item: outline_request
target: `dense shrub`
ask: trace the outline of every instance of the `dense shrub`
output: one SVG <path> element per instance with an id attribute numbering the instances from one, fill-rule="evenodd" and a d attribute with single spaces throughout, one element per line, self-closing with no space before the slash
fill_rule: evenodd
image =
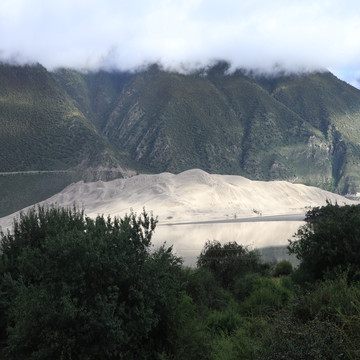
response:
<path id="1" fill-rule="evenodd" d="M 358 359 L 360 355 L 360 284 L 348 284 L 345 278 L 340 277 L 334 280 L 329 280 L 315 285 L 312 290 L 305 293 L 300 293 L 294 300 L 291 309 L 282 309 L 279 316 L 275 319 L 274 324 L 264 335 L 262 345 L 262 355 L 259 359 L 315 359 Z"/>
<path id="2" fill-rule="evenodd" d="M 231 334 L 234 330 L 241 326 L 245 319 L 241 316 L 238 305 L 233 300 L 229 302 L 228 306 L 224 309 L 220 311 L 215 310 L 210 313 L 207 318 L 207 326 L 214 334 L 219 333 Z"/>
<path id="3" fill-rule="evenodd" d="M 219 332 L 217 336 L 213 336 L 212 349 L 210 359 L 215 360 L 239 360 L 237 359 L 246 360 L 253 360 L 257 358 L 256 356 L 259 352 L 260 341 L 268 330 L 269 326 L 268 322 L 258 316 L 253 318 L 242 318 L 241 326 L 237 327 L 230 333 Z"/>
<path id="4" fill-rule="evenodd" d="M 291 297 L 291 291 L 284 287 L 278 282 L 273 279 L 269 278 L 260 277 L 254 282 L 252 290 L 248 297 L 242 302 L 241 307 L 243 313 L 248 314 L 257 315 L 266 314 L 271 314 L 273 311 L 281 309 L 288 302 Z"/>
<path id="5" fill-rule="evenodd" d="M 292 272 L 292 265 L 289 261 L 285 260 L 283 260 L 275 265 L 274 274 L 272 274 L 276 277 L 282 276 L 285 275 L 290 275 Z"/>
<path id="6" fill-rule="evenodd" d="M 347 270 L 348 280 L 360 280 L 360 258 L 358 254 L 360 253 L 360 205 L 348 205 L 342 207 L 328 203 L 325 207 L 315 208 L 307 213 L 307 224 L 300 228 L 297 233 L 294 240 L 290 241 L 288 249 L 291 254 L 295 254 L 300 261 L 300 264 L 297 270 L 294 278 L 299 282 L 305 283 L 327 278 L 336 278 L 339 274 Z"/>
<path id="7" fill-rule="evenodd" d="M 334 280 L 328 280 L 317 284 L 312 290 L 298 294 L 297 299 L 294 304 L 293 311 L 296 317 L 303 322 L 309 321 L 314 319 L 329 320 L 344 328 L 349 328 L 346 319 L 356 319 L 360 320 L 360 287 L 358 283 L 352 283 L 348 284 L 345 277 L 340 277 Z"/>
<path id="8" fill-rule="evenodd" d="M 212 272 L 205 268 L 199 268 L 195 269 L 191 268 L 185 268 L 182 272 L 182 287 L 193 300 L 200 312 L 203 312 L 209 309 L 215 309 L 219 310 L 225 307 L 229 300 L 229 294 L 223 288 Z"/>
<path id="9" fill-rule="evenodd" d="M 192 298 L 184 293 L 181 294 L 176 313 L 176 319 L 173 324 L 173 328 L 169 330 L 169 341 L 170 347 L 167 352 L 167 356 L 163 352 L 163 359 L 181 360 L 185 359 L 192 360 L 198 360 L 207 359 L 211 349 L 210 340 L 210 335 L 205 323 L 198 315 L 196 309 L 196 305 L 193 301 Z"/>
<path id="10" fill-rule="evenodd" d="M 133 359 L 148 358 L 170 347 L 168 336 L 176 321 L 179 293 L 178 281 L 181 261 L 172 255 L 171 249 L 161 248 L 157 251 L 150 252 L 152 234 L 157 220 L 144 213 L 137 217 L 133 213 L 123 219 L 106 219 L 100 216 L 93 220 L 85 216 L 83 212 L 76 209 L 50 208 L 39 207 L 21 215 L 20 219 L 15 221 L 13 232 L 1 235 L 0 280 L 1 341 L 6 345 L 6 357 L 17 359 L 116 359 L 120 358 Z"/>
<path id="11" fill-rule="evenodd" d="M 241 277 L 237 278 L 234 283 L 233 292 L 234 295 L 236 299 L 240 302 L 246 299 L 251 293 L 254 287 L 254 286 L 259 280 L 261 276 L 259 273 L 249 273 Z"/>
<path id="12" fill-rule="evenodd" d="M 287 262 L 280 262 L 272 275 L 283 275 L 278 278 L 270 278 L 257 253 L 235 243 L 221 244 L 215 241 L 206 243 L 195 269 L 181 267 L 181 260 L 173 255 L 171 248 L 162 247 L 150 252 L 152 236 L 157 220 L 143 212 L 138 218 L 133 213 L 123 219 L 99 217 L 92 221 L 77 209 L 39 208 L 21 216 L 14 224 L 13 233 L 1 234 L 0 277 L 0 346 L 6 359 L 144 359 L 170 360 L 287 359 L 360 359 L 360 284 L 356 281 L 357 261 L 349 253 L 356 250 L 357 230 L 351 233 L 341 215 L 338 232 L 334 237 L 347 233 L 349 242 L 325 238 L 331 234 L 324 228 L 333 214 L 340 212 L 348 215 L 352 224 L 357 222 L 357 207 L 342 208 L 329 206 L 312 211 L 311 222 L 297 234 L 305 235 L 291 244 L 293 250 L 302 260 L 300 269 L 289 275 L 291 268 Z M 305 289 L 292 281 L 303 275 L 306 281 L 313 280 Z M 334 245 L 333 254 L 329 249 L 329 243 Z"/>
<path id="13" fill-rule="evenodd" d="M 259 252 L 255 250 L 250 250 L 246 247 L 239 245 L 235 242 L 230 242 L 223 245 L 217 241 L 208 241 L 202 250 L 197 262 L 198 267 L 210 270 L 226 289 L 232 289 L 235 280 L 240 277 L 251 272 L 259 272 L 262 270 L 262 266 Z"/>
<path id="14" fill-rule="evenodd" d="M 259 353 L 256 359 L 261 360 L 277 360 L 281 359 L 302 360 L 326 360 L 353 359 L 345 356 L 347 345 L 343 340 L 340 333 L 332 323 L 315 319 L 304 324 L 290 316 L 288 312 L 284 312 L 276 320 L 275 324 L 268 329 L 263 335 L 262 341 Z"/>

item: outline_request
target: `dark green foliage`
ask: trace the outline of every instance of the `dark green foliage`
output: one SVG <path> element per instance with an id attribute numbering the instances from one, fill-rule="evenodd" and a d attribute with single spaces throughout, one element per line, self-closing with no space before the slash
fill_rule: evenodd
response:
<path id="1" fill-rule="evenodd" d="M 267 268 L 260 262 L 258 254 L 236 243 L 222 245 L 215 241 L 206 244 L 199 258 L 197 269 L 181 268 L 181 260 L 172 254 L 171 248 L 162 247 L 151 252 L 151 240 L 157 220 L 143 212 L 139 218 L 132 214 L 123 219 L 98 217 L 92 221 L 80 210 L 38 207 L 21 216 L 14 224 L 13 232 L 2 235 L 0 265 L 0 358 L 13 359 L 87 359 L 212 360 L 343 359 L 350 360 L 360 358 L 360 284 L 354 280 L 350 267 L 343 273 L 334 272 L 332 279 L 312 283 L 307 289 L 294 286 L 292 276 L 270 277 Z M 314 210 L 309 215 L 314 224 L 329 218 L 333 212 L 341 211 L 349 216 L 356 208 L 326 207 Z"/>
<path id="2" fill-rule="evenodd" d="M 276 264 L 274 271 L 274 276 L 277 277 L 285 275 L 290 275 L 292 272 L 292 265 L 289 261 L 285 260 L 282 261 Z"/>
<path id="3" fill-rule="evenodd" d="M 269 314 L 284 307 L 291 297 L 291 291 L 283 286 L 278 282 L 271 278 L 260 277 L 255 280 L 251 291 L 249 295 L 243 302 L 241 306 L 242 312 L 253 315 L 265 314 Z"/>
<path id="4" fill-rule="evenodd" d="M 177 319 L 175 315 L 179 296 L 178 276 L 181 261 L 172 255 L 171 250 L 163 247 L 154 252 L 150 253 L 151 239 L 157 220 L 144 213 L 137 217 L 133 213 L 123 219 L 98 217 L 94 220 L 86 217 L 83 212 L 76 209 L 40 208 L 21 215 L 20 219 L 14 222 L 13 232 L 1 235 L 0 286 L 1 340 L 8 358 L 47 359 L 52 358 L 75 359 L 143 359 L 151 357 L 169 347 L 167 338 Z"/>
<path id="5" fill-rule="evenodd" d="M 229 299 L 229 295 L 223 288 L 212 272 L 205 268 L 199 268 L 195 269 L 187 268 L 182 271 L 182 285 L 187 294 L 192 298 L 199 311 L 202 312 L 208 309 L 221 309 L 226 306 Z"/>
<path id="6" fill-rule="evenodd" d="M 207 241 L 198 259 L 197 264 L 198 267 L 210 270 L 225 288 L 231 289 L 236 278 L 241 277 L 250 272 L 254 272 L 261 271 L 262 267 L 261 268 L 260 254 L 255 250 L 249 250 L 245 247 L 234 242 L 230 242 L 223 245 L 217 241 Z"/>
<path id="7" fill-rule="evenodd" d="M 82 161 L 87 160 L 91 166 L 96 163 L 95 158 L 106 151 L 106 141 L 99 136 L 94 127 L 86 118 L 54 80 L 53 75 L 40 65 L 19 67 L 0 64 L 0 141 L 2 145 L 0 149 L 0 171 L 53 170 L 65 170 L 79 165 Z"/>
<path id="8" fill-rule="evenodd" d="M 206 319 L 207 326 L 211 332 L 213 341 L 211 359 L 255 359 L 259 352 L 264 334 L 272 327 L 272 320 L 278 310 L 285 309 L 287 305 L 292 297 L 292 292 L 284 287 L 273 279 L 261 277 L 257 274 L 248 274 L 246 277 L 251 284 L 251 288 L 241 301 L 235 301 L 235 299 L 230 299 L 227 306 L 220 310 L 210 311 Z"/>
<path id="9" fill-rule="evenodd" d="M 354 326 L 359 319 L 360 311 L 360 288 L 359 283 L 348 283 L 345 276 L 340 276 L 334 280 L 328 280 L 319 283 L 309 291 L 300 293 L 294 303 L 293 309 L 293 313 L 295 317 L 304 323 L 315 319 L 324 320 L 329 320 L 343 330 L 350 330 L 355 336 L 360 336 L 360 323 Z"/>
<path id="10" fill-rule="evenodd" d="M 262 354 L 257 357 L 258 360 L 276 360 L 280 359 L 303 360 L 325 360 L 352 359 L 352 357 L 345 356 L 347 345 L 343 340 L 340 334 L 332 323 L 325 321 L 314 320 L 305 324 L 301 323 L 295 319 L 289 317 L 285 312 L 277 321 L 274 326 L 269 328 L 269 333 L 264 333 L 262 348 Z"/>
<path id="11" fill-rule="evenodd" d="M 360 287 L 358 283 L 349 284 L 342 276 L 334 280 L 330 280 L 316 285 L 312 291 L 305 293 L 300 293 L 294 300 L 291 311 L 287 310 L 282 310 L 262 339 L 262 355 L 258 359 L 271 359 L 275 360 L 284 358 L 297 360 L 304 359 L 358 359 L 360 354 Z"/>
<path id="12" fill-rule="evenodd" d="M 298 269 L 295 274 L 296 279 L 300 282 L 313 281 L 326 278 L 334 278 L 343 272 L 347 272 L 348 278 L 352 280 L 360 279 L 360 205 L 342 206 L 329 204 L 320 208 L 315 208 L 307 213 L 307 217 L 308 223 L 299 229 L 294 240 L 290 240 L 289 252 L 296 255 L 300 262 Z"/>
<path id="13" fill-rule="evenodd" d="M 253 318 L 243 323 L 241 327 L 237 328 L 232 334 L 227 336 L 223 334 L 220 336 L 214 339 L 213 348 L 211 359 L 216 360 L 252 360 L 257 359 L 257 356 L 259 348 L 259 339 L 261 339 L 268 326 L 265 320 L 258 318 Z"/>
<path id="14" fill-rule="evenodd" d="M 220 310 L 215 310 L 210 313 L 207 318 L 207 325 L 210 330 L 215 334 L 219 333 L 230 334 L 238 328 L 239 328 L 244 321 L 244 319 L 241 315 L 239 309 L 238 304 L 232 300 L 230 300 L 226 308 Z"/>
<path id="15" fill-rule="evenodd" d="M 205 323 L 196 310 L 196 305 L 190 296 L 183 293 L 179 302 L 176 313 L 176 320 L 172 323 L 173 328 L 169 329 L 169 333 L 163 335 L 169 337 L 169 346 L 168 354 L 172 354 L 171 359 L 176 360 L 184 360 L 182 359 L 197 360 L 208 359 L 208 354 L 210 350 L 210 335 Z"/>
<path id="16" fill-rule="evenodd" d="M 256 283 L 260 279 L 261 275 L 258 273 L 251 272 L 241 277 L 238 277 L 234 282 L 233 293 L 235 297 L 238 301 L 244 301 L 251 293 Z"/>

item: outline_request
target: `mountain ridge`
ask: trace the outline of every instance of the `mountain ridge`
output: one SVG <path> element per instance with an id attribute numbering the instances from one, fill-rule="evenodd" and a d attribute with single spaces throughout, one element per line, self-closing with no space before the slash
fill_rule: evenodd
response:
<path id="1" fill-rule="evenodd" d="M 113 71 L 81 72 L 64 68 L 50 73 L 40 65 L 23 67 L 0 64 L 0 172 L 65 170 L 71 172 L 72 176 L 63 174 L 62 186 L 83 179 L 89 181 L 100 179 L 107 180 L 143 172 L 154 173 L 167 171 L 178 173 L 191 168 L 200 168 L 211 173 L 242 175 L 254 180 L 284 180 L 312 185 L 343 194 L 357 194 L 360 190 L 360 91 L 338 79 L 329 72 L 270 76 L 264 76 L 239 70 L 228 74 L 229 64 L 221 62 L 203 71 L 186 74 L 165 71 L 155 65 L 136 73 Z M 18 179 L 21 186 L 10 190 L 2 175 L 0 183 L 9 194 L 32 191 L 22 179 Z M 62 189 L 46 184 L 46 194 L 34 194 L 30 201 L 37 202 Z M 0 215 L 11 210 L 12 205 L 0 198 Z M 17 209 L 24 206 L 19 199 Z"/>

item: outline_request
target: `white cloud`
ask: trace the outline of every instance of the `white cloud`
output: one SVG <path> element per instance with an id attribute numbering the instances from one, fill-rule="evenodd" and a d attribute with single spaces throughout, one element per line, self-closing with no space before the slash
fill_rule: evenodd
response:
<path id="1" fill-rule="evenodd" d="M 346 68 L 360 68 L 360 3 L 356 1 L 337 0 L 321 1 L 300 0 L 296 1 L 280 0 L 131 0 L 2 0 L 0 4 L 0 53 L 4 59 L 21 53 L 23 59 L 37 61 L 49 68 L 61 66 L 82 67 L 95 67 L 101 64 L 111 64 L 122 69 L 134 68 L 148 62 L 161 61 L 165 66 L 175 67 L 182 63 L 195 64 L 205 64 L 214 59 L 226 59 L 237 67 L 270 69 L 277 63 L 289 69 Z"/>

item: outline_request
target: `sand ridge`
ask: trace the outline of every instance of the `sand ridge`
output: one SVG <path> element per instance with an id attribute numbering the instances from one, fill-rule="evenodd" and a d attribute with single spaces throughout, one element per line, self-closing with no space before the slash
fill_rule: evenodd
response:
<path id="1" fill-rule="evenodd" d="M 138 213 L 144 208 L 158 217 L 160 223 L 220 219 L 241 217 L 292 214 L 304 214 L 309 208 L 326 204 L 327 200 L 340 205 L 356 203 L 341 196 L 314 187 L 291 183 L 284 181 L 253 181 L 240 176 L 211 174 L 199 169 L 191 169 L 176 175 L 169 173 L 137 175 L 126 179 L 118 179 L 107 182 L 100 181 L 89 183 L 81 181 L 70 185 L 62 191 L 40 204 L 54 204 L 60 206 L 71 206 L 76 205 L 84 208 L 87 215 L 93 218 L 99 214 L 123 217 L 132 210 Z M 16 213 L 7 217 L 0 219 L 0 227 L 8 227 Z"/>

